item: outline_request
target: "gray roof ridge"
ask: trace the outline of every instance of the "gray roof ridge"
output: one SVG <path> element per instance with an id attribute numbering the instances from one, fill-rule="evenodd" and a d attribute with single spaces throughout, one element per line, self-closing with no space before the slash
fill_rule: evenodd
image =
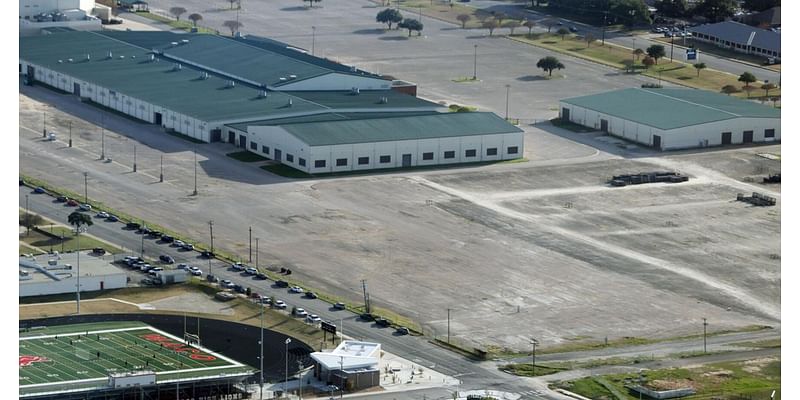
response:
<path id="1" fill-rule="evenodd" d="M 297 58 L 267 50 L 268 49 L 261 48 L 242 41 L 238 41 L 232 38 L 228 38 L 224 36 L 220 35 L 212 35 L 220 38 L 224 40 L 228 40 L 251 48 L 277 56 L 285 57 L 304 64 L 314 67 L 326 70 L 328 73 L 333 72 L 331 69 L 298 59 Z M 322 74 L 316 75 L 317 76 L 324 75 Z"/>
<path id="2" fill-rule="evenodd" d="M 81 32 L 85 32 L 111 40 L 125 45 L 143 50 L 146 52 L 151 53 L 153 49 L 147 49 L 143 47 L 127 42 L 111 37 L 97 31 L 83 31 Z"/>
<path id="3" fill-rule="evenodd" d="M 743 115 L 738 114 L 717 108 L 697 103 L 692 102 L 687 100 L 668 95 L 667 94 L 657 93 L 651 90 L 646 90 L 642 88 L 634 88 L 634 89 L 647 92 L 656 95 L 668 98 L 677 101 L 683 102 L 688 104 L 705 108 L 717 111 L 737 117 L 742 117 Z M 696 89 L 686 89 L 689 90 L 698 90 Z"/>

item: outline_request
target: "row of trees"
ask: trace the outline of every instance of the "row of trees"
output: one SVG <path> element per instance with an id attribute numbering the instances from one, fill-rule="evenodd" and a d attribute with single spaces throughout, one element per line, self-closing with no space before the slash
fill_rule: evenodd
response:
<path id="1" fill-rule="evenodd" d="M 376 22 L 383 23 L 388 25 L 388 29 L 392 30 L 392 25 L 395 24 L 397 29 L 407 29 L 410 37 L 412 32 L 416 31 L 419 36 L 424 27 L 424 25 L 419 20 L 411 18 L 404 18 L 399 10 L 389 8 L 379 12 L 376 16 Z"/>
<path id="2" fill-rule="evenodd" d="M 733 16 L 738 6 L 737 1 L 733 0 L 704 0 L 696 2 L 690 5 L 686 0 L 657 0 L 654 5 L 659 11 L 663 15 L 676 18 L 689 17 L 697 15 L 706 17 L 714 21 Z M 780 0 L 744 0 L 740 6 L 745 10 L 756 12 L 763 11 L 776 6 L 780 6 Z"/>
<path id="3" fill-rule="evenodd" d="M 596 24 L 624 24 L 630 26 L 638 24 L 648 24 L 651 22 L 648 8 L 643 0 L 548 0 L 548 7 L 560 10 L 573 16 L 577 16 L 581 19 Z"/>
<path id="4" fill-rule="evenodd" d="M 237 20 L 228 20 L 224 21 L 222 25 L 230 30 L 232 36 L 241 28 L 245 25 Z M 176 21 L 180 21 L 181 16 L 188 12 L 184 7 L 173 7 L 169 9 L 169 13 L 176 18 Z M 198 13 L 192 13 L 186 18 L 192 22 L 194 27 L 197 27 L 198 22 L 202 20 L 203 16 Z M 237 0 L 231 0 L 231 7 L 233 7 L 234 2 L 237 2 Z M 320 0 L 309 0 L 312 1 L 322 1 Z"/>

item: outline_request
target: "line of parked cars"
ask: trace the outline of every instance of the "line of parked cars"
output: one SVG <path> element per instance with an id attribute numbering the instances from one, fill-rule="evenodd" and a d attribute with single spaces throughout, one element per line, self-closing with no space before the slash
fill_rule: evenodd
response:
<path id="1" fill-rule="evenodd" d="M 664 37 L 690 37 L 693 35 L 685 29 L 692 25 L 676 25 L 674 26 L 668 26 L 656 27 L 651 30 L 652 33 L 660 33 L 664 35 Z"/>

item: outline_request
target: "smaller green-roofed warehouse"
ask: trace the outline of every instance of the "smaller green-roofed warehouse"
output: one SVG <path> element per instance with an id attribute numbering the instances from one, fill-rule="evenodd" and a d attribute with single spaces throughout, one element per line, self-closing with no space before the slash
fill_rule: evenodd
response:
<path id="1" fill-rule="evenodd" d="M 523 147 L 523 131 L 492 113 L 475 112 L 471 113 L 435 113 L 411 115 L 388 115 L 372 118 L 364 114 L 341 114 L 269 121 L 247 126 L 249 148 L 258 154 L 311 174 L 359 170 L 407 167 L 516 159 L 522 157 Z M 241 123 L 229 128 L 242 129 Z"/>
<path id="2" fill-rule="evenodd" d="M 703 90 L 666 88 L 658 89 L 633 88 L 561 100 L 559 115 L 562 119 L 662 150 L 671 150 L 746 143 L 780 141 L 780 110 L 754 102 Z"/>

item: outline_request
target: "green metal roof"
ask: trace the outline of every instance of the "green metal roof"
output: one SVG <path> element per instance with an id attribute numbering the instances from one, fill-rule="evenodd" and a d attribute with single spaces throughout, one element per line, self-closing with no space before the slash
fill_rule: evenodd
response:
<path id="1" fill-rule="evenodd" d="M 183 64 L 180 71 L 173 70 L 174 63 L 157 57 L 155 62 L 149 61 L 149 52 L 146 46 L 138 47 L 116 39 L 112 35 L 81 31 L 20 38 L 20 58 L 27 61 L 159 106 L 206 121 L 247 120 L 259 120 L 290 115 L 325 112 L 334 107 L 338 110 L 369 111 L 400 107 L 428 111 L 434 110 L 439 105 L 393 91 L 382 91 L 380 96 L 375 92 L 364 92 L 360 95 L 353 95 L 348 92 L 285 92 L 269 91 L 266 98 L 259 98 L 260 90 L 238 82 L 234 88 L 225 87 L 228 80 L 211 75 L 206 80 L 200 79 L 201 71 Z M 388 99 L 387 104 L 378 104 L 381 96 Z M 111 60 L 106 56 L 110 52 L 114 55 Z M 90 54 L 90 60 L 86 60 L 86 54 Z M 151 40 L 158 37 L 147 35 Z M 287 105 L 291 98 L 292 106 Z"/>
<path id="2" fill-rule="evenodd" d="M 766 118 L 780 118 L 780 110 L 753 102 L 704 90 L 690 89 L 654 89 L 632 88 L 598 94 L 565 99 L 561 102 L 571 104 L 657 128 L 665 130 L 741 117 Z"/>
<path id="3" fill-rule="evenodd" d="M 392 141 L 430 139 L 436 138 L 523 132 L 519 129 L 492 113 L 476 112 L 474 113 L 439 113 L 430 115 L 388 118 L 361 119 L 287 124 L 281 125 L 282 128 L 308 145 L 317 146 Z"/>
<path id="4" fill-rule="evenodd" d="M 439 114 L 434 111 L 422 111 L 420 112 L 372 112 L 350 113 L 325 113 L 302 116 L 252 121 L 230 124 L 225 125 L 235 129 L 246 132 L 249 126 L 272 126 L 302 123 L 349 120 L 356 119 L 371 119 L 400 117 Z"/>

